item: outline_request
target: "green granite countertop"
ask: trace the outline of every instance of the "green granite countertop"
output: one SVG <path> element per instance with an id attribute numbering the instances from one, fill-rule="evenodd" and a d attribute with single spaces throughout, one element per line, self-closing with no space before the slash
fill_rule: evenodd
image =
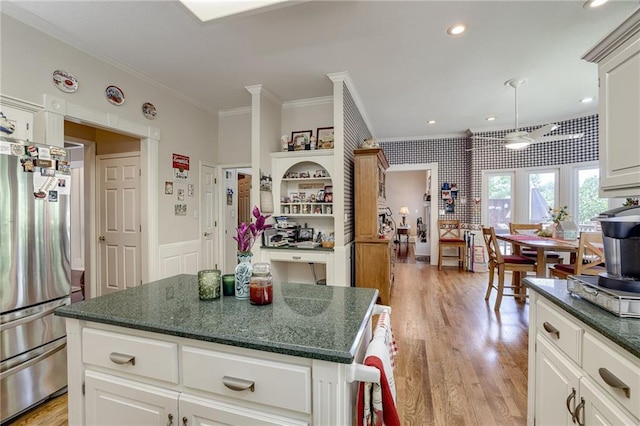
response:
<path id="1" fill-rule="evenodd" d="M 526 278 L 523 283 L 550 301 L 631 353 L 636 357 L 640 357 L 640 319 L 634 318 L 621 318 L 577 296 L 572 295 L 568 292 L 566 280 L 561 280 L 530 278 Z"/>
<path id="2" fill-rule="evenodd" d="M 200 301 L 198 295 L 197 276 L 183 274 L 107 295 L 65 306 L 55 310 L 55 315 L 187 338 L 289 355 L 342 363 L 351 363 L 354 359 L 356 346 L 364 332 L 379 292 L 373 289 L 286 283 L 274 283 L 274 300 L 272 304 L 264 306 L 251 305 L 249 300 L 238 300 L 231 295 L 211 301 Z"/>

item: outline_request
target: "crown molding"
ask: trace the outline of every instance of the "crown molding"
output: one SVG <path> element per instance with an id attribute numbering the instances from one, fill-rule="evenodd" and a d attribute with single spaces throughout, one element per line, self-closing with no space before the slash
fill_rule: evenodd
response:
<path id="1" fill-rule="evenodd" d="M 321 105 L 329 104 L 333 104 L 333 96 L 323 96 L 325 97 L 320 97 L 304 99 L 289 101 L 284 102 L 282 105 L 282 109 L 290 109 L 302 107 L 307 107 Z"/>
<path id="2" fill-rule="evenodd" d="M 377 139 L 378 143 L 393 143 L 410 141 L 423 140 L 431 140 L 454 139 L 463 139 L 468 137 L 465 132 L 456 132 L 456 133 L 433 135 L 412 136 L 400 137 L 387 138 L 381 139 Z"/>
<path id="3" fill-rule="evenodd" d="M 246 107 L 241 107 L 224 110 L 220 110 L 218 113 L 219 118 L 220 117 L 224 117 L 249 114 L 251 113 L 251 108 L 252 107 L 248 106 Z"/>
<path id="4" fill-rule="evenodd" d="M 348 71 L 342 71 L 344 72 L 330 73 L 326 75 L 333 83 L 340 82 L 346 85 L 370 133 L 372 138 L 376 138 L 372 126 L 365 108 L 363 103 L 353 82 Z"/>

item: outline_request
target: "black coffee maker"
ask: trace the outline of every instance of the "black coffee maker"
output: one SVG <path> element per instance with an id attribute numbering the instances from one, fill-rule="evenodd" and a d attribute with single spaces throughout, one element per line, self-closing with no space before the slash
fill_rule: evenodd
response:
<path id="1" fill-rule="evenodd" d="M 640 293 L 640 206 L 626 206 L 607 211 L 602 213 L 596 218 L 601 224 L 606 262 L 606 272 L 601 273 L 597 282 L 600 286 L 616 290 Z"/>

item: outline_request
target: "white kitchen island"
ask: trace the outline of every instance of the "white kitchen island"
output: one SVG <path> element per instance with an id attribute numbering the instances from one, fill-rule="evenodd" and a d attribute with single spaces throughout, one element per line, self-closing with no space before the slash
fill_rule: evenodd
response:
<path id="1" fill-rule="evenodd" d="M 176 425 L 187 426 L 201 424 L 274 425 L 348 425 L 353 423 L 357 382 L 353 381 L 353 363 L 361 360 L 368 338 L 369 323 L 377 296 L 376 290 L 299 284 L 275 284 L 274 289 L 274 304 L 254 307 L 249 301 L 226 297 L 211 301 L 198 300 L 197 276 L 180 275 L 58 309 L 55 314 L 66 317 L 68 346 L 69 394 L 69 425 Z"/>

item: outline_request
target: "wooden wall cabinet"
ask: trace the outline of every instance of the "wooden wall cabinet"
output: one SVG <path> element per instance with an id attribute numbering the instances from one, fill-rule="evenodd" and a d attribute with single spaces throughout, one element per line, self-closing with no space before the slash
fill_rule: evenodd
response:
<path id="1" fill-rule="evenodd" d="M 355 281 L 356 287 L 365 287 L 378 289 L 381 304 L 390 305 L 390 292 L 393 281 L 393 266 L 395 262 L 395 248 L 392 235 L 379 236 L 379 210 L 385 207 L 385 176 L 386 170 L 389 166 L 381 148 L 361 149 L 355 151 L 354 168 L 354 184 L 355 244 L 356 267 Z"/>

